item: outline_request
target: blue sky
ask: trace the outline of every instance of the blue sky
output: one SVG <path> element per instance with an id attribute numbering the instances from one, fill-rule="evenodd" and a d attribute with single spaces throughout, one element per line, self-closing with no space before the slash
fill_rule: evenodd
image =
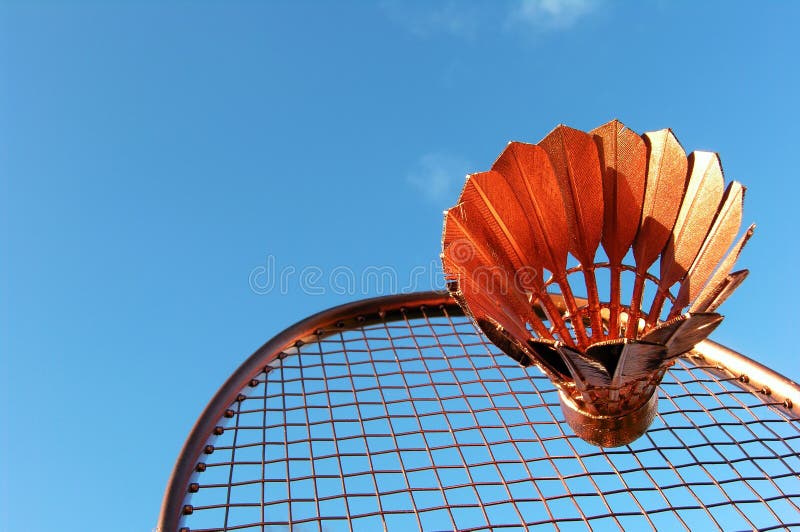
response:
<path id="1" fill-rule="evenodd" d="M 0 441 L 0 528 L 11 530 L 98 530 L 141 531 L 154 527 L 166 480 L 187 432 L 219 384 L 253 350 L 292 322 L 335 304 L 392 290 L 358 279 L 348 288 L 348 272 L 389 265 L 397 272 L 397 288 L 442 286 L 437 273 L 442 210 L 453 203 L 466 173 L 487 169 L 509 140 L 536 142 L 560 122 L 587 130 L 616 117 L 638 132 L 672 127 L 685 148 L 719 151 L 727 177 L 746 184 L 745 220 L 759 225 L 739 264 L 752 275 L 722 309 L 728 318 L 712 337 L 798 380 L 800 375 L 794 344 L 797 327 L 797 171 L 798 4 L 790 3 L 615 2 L 596 0 L 540 0 L 475 3 L 107 2 L 3 2 L 0 8 L 0 175 L 2 318 L 0 373 L 5 426 Z M 269 286 L 266 271 L 284 272 L 285 288 Z"/>

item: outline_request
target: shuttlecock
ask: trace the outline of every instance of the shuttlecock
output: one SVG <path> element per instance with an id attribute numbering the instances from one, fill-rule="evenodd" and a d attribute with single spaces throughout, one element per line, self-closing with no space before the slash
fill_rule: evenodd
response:
<path id="1" fill-rule="evenodd" d="M 670 129 L 638 135 L 615 120 L 587 133 L 560 125 L 537 145 L 511 142 L 489 171 L 470 175 L 456 205 L 445 213 L 442 260 L 450 291 L 468 315 L 501 350 L 524 365 L 536 364 L 557 386 L 566 420 L 579 437 L 606 448 L 630 443 L 645 432 L 656 414 L 657 388 L 668 366 L 711 333 L 723 318 L 714 311 L 746 277 L 747 270 L 730 273 L 741 249 L 753 232 L 753 225 L 734 243 L 741 224 L 744 187 L 735 181 L 725 187 L 719 159 L 715 153 L 697 151 L 687 156 Z M 631 294 L 622 301 L 623 288 Z"/>

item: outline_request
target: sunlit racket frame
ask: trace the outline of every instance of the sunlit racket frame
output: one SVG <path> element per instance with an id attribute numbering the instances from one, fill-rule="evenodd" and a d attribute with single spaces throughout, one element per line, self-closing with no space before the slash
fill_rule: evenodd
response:
<path id="1" fill-rule="evenodd" d="M 338 331 L 361 327 L 376 323 L 415 318 L 427 314 L 446 313 L 450 316 L 463 316 L 463 311 L 448 294 L 437 292 L 420 292 L 367 299 L 331 308 L 302 320 L 286 329 L 267 342 L 239 366 L 215 394 L 195 423 L 179 455 L 167 485 L 156 530 L 160 532 L 171 532 L 181 530 L 183 518 L 192 508 L 186 504 L 200 458 L 219 421 L 231 407 L 251 380 L 264 371 L 265 367 L 286 351 L 320 339 Z M 704 363 L 704 369 L 727 379 L 733 375 L 737 386 L 760 397 L 789 418 L 796 421 L 800 410 L 800 386 L 794 382 L 747 357 L 712 341 L 703 341 L 689 356 L 690 360 Z"/>

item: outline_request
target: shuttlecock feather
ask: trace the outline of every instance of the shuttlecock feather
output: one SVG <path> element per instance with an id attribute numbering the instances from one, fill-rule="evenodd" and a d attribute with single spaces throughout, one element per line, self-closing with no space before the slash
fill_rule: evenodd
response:
<path id="1" fill-rule="evenodd" d="M 744 187 L 734 181 L 726 188 L 717 154 L 697 151 L 687 156 L 670 129 L 637 135 L 616 119 L 588 133 L 560 125 L 537 145 L 511 142 L 488 171 L 469 176 L 456 205 L 445 213 L 442 259 L 452 295 L 498 348 L 524 365 L 537 365 L 557 386 L 568 423 L 585 439 L 601 446 L 625 445 L 643 433 L 655 415 L 656 390 L 668 366 L 710 334 L 723 318 L 714 312 L 747 275 L 747 270 L 730 273 L 754 226 L 734 244 L 741 225 Z M 622 279 L 625 271 L 632 273 L 630 302 L 622 301 Z M 599 285 L 597 272 L 607 268 L 606 284 Z M 601 244 L 607 260 L 597 256 Z M 634 264 L 623 262 L 630 253 Z"/>

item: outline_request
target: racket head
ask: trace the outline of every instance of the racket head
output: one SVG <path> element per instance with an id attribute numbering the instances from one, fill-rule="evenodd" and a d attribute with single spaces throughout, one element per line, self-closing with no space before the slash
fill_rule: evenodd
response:
<path id="1" fill-rule="evenodd" d="M 157 530 L 394 529 L 506 529 L 615 526 L 623 528 L 666 527 L 769 528 L 800 524 L 800 402 L 798 385 L 739 354 L 708 341 L 670 368 L 660 388 L 657 419 L 643 437 L 627 446 L 607 450 L 587 444 L 573 434 L 563 417 L 556 388 L 535 367 L 523 368 L 488 341 L 447 294 L 428 292 L 376 298 L 348 304 L 312 316 L 278 334 L 247 359 L 226 381 L 197 420 L 179 456 L 165 492 Z"/>

